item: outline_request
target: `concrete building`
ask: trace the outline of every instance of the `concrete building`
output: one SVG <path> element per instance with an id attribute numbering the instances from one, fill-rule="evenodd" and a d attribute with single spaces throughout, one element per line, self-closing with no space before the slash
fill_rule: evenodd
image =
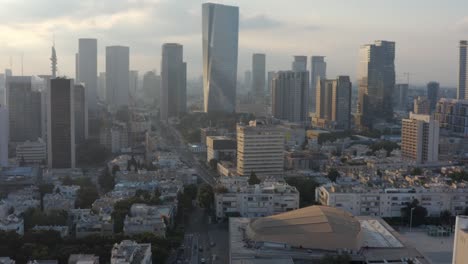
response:
<path id="1" fill-rule="evenodd" d="M 265 100 L 265 87 L 266 65 L 266 55 L 264 54 L 256 53 L 252 55 L 252 85 L 251 90 L 253 95 L 258 103 L 263 103 Z"/>
<path id="2" fill-rule="evenodd" d="M 61 238 L 65 238 L 69 236 L 69 230 L 68 226 L 39 226 L 37 225 L 32 228 L 33 231 L 54 231 L 59 233 Z"/>
<path id="3" fill-rule="evenodd" d="M 75 125 L 74 104 L 74 81 L 71 79 L 64 79 L 58 78 L 51 80 L 51 86 L 49 92 L 48 109 L 47 113 L 48 117 L 48 162 L 49 168 L 75 168 Z"/>
<path id="4" fill-rule="evenodd" d="M 438 101 L 439 91 L 440 86 L 438 82 L 429 82 L 427 85 L 427 97 L 430 103 L 430 112 L 432 113 L 435 109 L 436 105 Z"/>
<path id="5" fill-rule="evenodd" d="M 335 79 L 328 80 L 326 79 L 318 79 L 316 90 L 316 106 L 315 115 L 312 121 L 315 127 L 330 129 L 338 129 L 347 130 L 351 128 L 351 103 L 352 85 L 348 76 L 339 76 Z"/>
<path id="6" fill-rule="evenodd" d="M 114 122 L 110 128 L 102 128 L 100 134 L 99 140 L 101 145 L 105 146 L 109 150 L 113 153 L 119 153 L 123 149 L 129 148 L 129 133 L 126 123 Z"/>
<path id="7" fill-rule="evenodd" d="M 32 89 L 32 76 L 7 76 L 6 80 L 7 98 L 6 103 L 8 108 L 9 118 L 9 138 L 10 142 L 23 142 L 28 140 L 35 141 L 39 136 L 40 138 L 42 133 L 41 124 L 41 93 Z"/>
<path id="8" fill-rule="evenodd" d="M 289 121 L 289 122 L 308 123 L 308 100 L 309 80 L 308 82 L 309 75 L 307 71 L 293 72 L 295 71 L 279 71 L 273 79 L 272 94 L 272 115 L 276 118 Z"/>
<path id="9" fill-rule="evenodd" d="M 231 138 L 223 136 L 209 136 L 206 138 L 207 154 L 207 161 L 211 161 L 213 159 L 218 161 L 229 160 L 233 160 L 236 156 L 236 150 L 237 144 L 235 140 Z"/>
<path id="10" fill-rule="evenodd" d="M 129 73 L 129 92 L 132 98 L 133 99 L 135 100 L 137 96 L 137 92 L 139 80 L 139 74 L 137 70 L 131 70 Z"/>
<path id="11" fill-rule="evenodd" d="M 271 97 L 272 91 L 273 79 L 276 73 L 277 72 L 272 71 L 268 71 L 267 76 L 267 93 L 266 91 L 267 96 Z"/>
<path id="12" fill-rule="evenodd" d="M 439 122 L 440 128 L 454 135 L 464 137 L 468 137 L 468 100 L 464 100 L 450 99 L 443 98 L 439 100 L 436 106 L 436 109 L 434 113 L 434 118 Z"/>
<path id="13" fill-rule="evenodd" d="M 101 101 L 105 102 L 106 100 L 106 73 L 104 72 L 100 72 L 98 78 L 98 96 Z"/>
<path id="14" fill-rule="evenodd" d="M 154 71 L 149 71 L 144 74 L 143 79 L 143 84 L 144 102 L 148 104 L 152 104 L 154 105 L 159 104 L 161 87 L 161 76 L 157 75 Z"/>
<path id="15" fill-rule="evenodd" d="M 110 214 L 101 213 L 97 214 L 93 213 L 90 209 L 75 209 L 68 212 L 72 217 L 72 221 L 74 228 L 76 238 L 84 238 L 95 235 L 100 236 L 110 236 L 114 234 L 114 228 L 113 230 L 114 223 Z"/>
<path id="16" fill-rule="evenodd" d="M 176 212 L 175 207 L 171 206 L 151 206 L 144 204 L 133 204 L 130 210 L 130 215 L 127 215 L 124 221 L 124 233 L 127 235 L 133 235 L 147 233 L 152 233 L 161 237 L 165 237 L 167 230 L 173 227 Z"/>
<path id="17" fill-rule="evenodd" d="M 457 91 L 457 99 L 466 100 L 468 99 L 468 51 L 467 53 L 468 45 L 468 41 L 462 39 L 459 43 L 459 77 Z"/>
<path id="18" fill-rule="evenodd" d="M 393 104 L 394 108 L 399 110 L 402 111 L 407 111 L 408 99 L 408 91 L 409 85 L 407 84 L 397 84 L 396 83 L 395 88 L 393 95 Z"/>
<path id="19" fill-rule="evenodd" d="M 58 193 L 52 193 L 50 194 L 45 194 L 43 198 L 43 203 L 44 211 L 47 212 L 59 210 L 68 211 L 75 208 L 75 198 L 68 197 L 62 194 Z"/>
<path id="20" fill-rule="evenodd" d="M 74 107 L 75 129 L 75 143 L 78 145 L 83 143 L 88 137 L 88 110 L 86 94 L 87 86 L 85 89 L 85 85 L 81 83 L 75 84 L 74 89 Z"/>
<path id="21" fill-rule="evenodd" d="M 427 97 L 423 96 L 418 96 L 418 97 L 414 99 L 413 111 L 415 114 L 428 115 L 430 114 L 430 102 Z"/>
<path id="22" fill-rule="evenodd" d="M 283 168 L 284 134 L 281 129 L 271 125 L 267 125 L 264 121 L 255 120 L 249 122 L 249 125 L 237 124 L 237 173 L 242 176 L 248 176 L 253 172 L 259 177 L 282 176 L 284 170 Z"/>
<path id="23" fill-rule="evenodd" d="M 151 245 L 149 242 L 148 244 L 138 243 L 134 241 L 127 240 L 123 240 L 120 244 L 114 244 L 111 253 L 111 257 L 110 264 L 152 264 L 152 258 Z"/>
<path id="24" fill-rule="evenodd" d="M 0 231 L 11 232 L 15 232 L 19 235 L 24 235 L 24 222 L 23 218 L 20 217 L 13 214 L 11 214 L 4 218 L 0 218 Z"/>
<path id="25" fill-rule="evenodd" d="M 106 48 L 106 101 L 111 111 L 114 112 L 120 108 L 124 106 L 129 106 L 129 71 L 129 47 L 119 46 L 110 46 Z"/>
<path id="26" fill-rule="evenodd" d="M 161 77 L 160 111 L 161 120 L 166 121 L 170 118 L 179 116 L 182 113 L 186 112 L 186 65 L 183 61 L 183 49 L 182 45 L 174 43 L 167 43 L 162 46 Z"/>
<path id="27" fill-rule="evenodd" d="M 8 165 L 8 153 L 9 133 L 9 118 L 8 111 L 5 105 L 0 104 L 0 167 L 7 167 Z"/>
<path id="28" fill-rule="evenodd" d="M 361 128 L 372 128 L 373 123 L 378 120 L 387 120 L 393 117 L 393 109 L 392 100 L 388 100 L 392 97 L 395 84 L 395 66 L 394 62 L 395 56 L 395 42 L 385 41 L 375 41 L 375 43 L 361 46 L 359 54 L 358 82 L 359 92 L 357 118 L 357 125 Z"/>
<path id="29" fill-rule="evenodd" d="M 468 258 L 468 250 L 467 252 L 468 244 L 468 216 L 461 216 L 461 215 L 456 217 L 455 231 L 454 240 L 453 253 L 452 264 L 461 264 L 465 263 Z"/>
<path id="30" fill-rule="evenodd" d="M 273 181 L 265 181 L 260 184 L 253 186 L 244 181 L 240 183 L 229 182 L 223 185 L 227 192 L 215 192 L 215 203 L 216 217 L 219 219 L 232 216 L 251 217 L 262 217 L 298 209 L 299 207 L 299 193 L 296 188 L 285 183 L 281 183 Z M 238 177 L 234 177 L 236 181 Z"/>
<path id="31" fill-rule="evenodd" d="M 401 150 L 402 159 L 414 162 L 418 164 L 430 163 L 438 161 L 439 145 L 439 122 L 435 120 L 429 115 L 421 115 L 410 113 L 409 119 L 402 119 Z"/>
<path id="32" fill-rule="evenodd" d="M 40 138 L 38 140 L 33 142 L 29 141 L 24 142 L 16 146 L 16 159 L 18 164 L 22 163 L 29 164 L 46 164 L 47 158 L 47 146 L 45 142 Z"/>
<path id="33" fill-rule="evenodd" d="M 397 217 L 401 217 L 401 209 L 416 198 L 420 203 L 420 205 L 426 208 L 428 212 L 428 216 L 439 217 L 441 212 L 445 210 L 450 211 L 453 215 L 462 214 L 466 207 L 465 202 L 468 197 L 468 193 L 466 189 L 451 188 L 450 186 L 435 186 L 427 188 L 423 187 L 394 188 L 374 187 L 368 187 L 363 185 L 355 186 L 330 184 L 316 188 L 316 201 L 323 205 L 340 208 L 355 215 L 364 216 Z"/>
<path id="34" fill-rule="evenodd" d="M 294 60 L 292 63 L 292 68 L 291 66 L 292 71 L 297 72 L 303 72 L 307 71 L 307 56 L 304 56 L 300 55 L 298 56 L 294 56 Z"/>
<path id="35" fill-rule="evenodd" d="M 238 56 L 239 9 L 239 7 L 210 3 L 204 3 L 202 6 L 202 23 L 203 57 L 204 107 L 205 112 L 224 112 L 231 113 L 235 111 L 236 101 L 237 68 Z"/>
<path id="36" fill-rule="evenodd" d="M 316 88 L 318 84 L 318 80 L 322 79 L 326 79 L 326 66 L 325 57 L 323 56 L 312 56 L 311 59 L 311 73 L 310 82 L 309 99 L 310 103 L 309 110 L 311 112 L 315 112 L 316 102 Z"/>
<path id="37" fill-rule="evenodd" d="M 99 264 L 99 256 L 86 254 L 71 254 L 68 259 L 68 264 Z"/>
<path id="38" fill-rule="evenodd" d="M 97 39 L 87 38 L 79 38 L 78 43 L 79 47 L 77 64 L 78 68 L 76 79 L 76 83 L 83 83 L 86 88 L 86 94 L 87 110 L 93 113 L 97 110 L 98 91 L 98 82 L 97 78 L 98 74 L 97 67 Z"/>

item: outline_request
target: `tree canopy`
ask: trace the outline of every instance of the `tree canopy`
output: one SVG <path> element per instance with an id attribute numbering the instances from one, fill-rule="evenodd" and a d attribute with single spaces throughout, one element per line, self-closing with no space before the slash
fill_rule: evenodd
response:
<path id="1" fill-rule="evenodd" d="M 252 171 L 248 180 L 248 184 L 251 185 L 260 184 L 261 182 L 261 180 L 257 177 L 255 172 Z"/>
<path id="2" fill-rule="evenodd" d="M 412 216 L 412 226 L 418 226 L 424 224 L 426 219 L 427 213 L 428 215 L 427 209 L 419 205 L 419 201 L 415 198 L 411 203 L 407 203 L 406 207 L 401 208 L 401 212 L 402 218 L 404 222 L 409 224 L 409 223 L 411 219 L 411 211 L 413 211 Z"/>

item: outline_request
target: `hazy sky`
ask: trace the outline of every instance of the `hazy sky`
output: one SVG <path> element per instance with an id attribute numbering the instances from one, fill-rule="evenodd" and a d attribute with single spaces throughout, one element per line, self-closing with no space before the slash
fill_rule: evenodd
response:
<path id="1" fill-rule="evenodd" d="M 396 60 L 397 82 L 404 79 L 403 72 L 410 72 L 412 83 L 425 83 L 432 80 L 440 81 L 442 86 L 456 86 L 457 80 L 458 51 L 457 47 L 459 39 L 468 39 L 468 1 L 464 0 L 318 0 L 228 0 L 216 2 L 240 6 L 239 75 L 250 68 L 252 52 L 267 53 L 267 70 L 285 70 L 291 68 L 292 55 L 327 55 L 328 77 L 349 74 L 354 81 L 356 75 L 357 57 L 359 46 L 380 39 L 396 41 Z M 74 57 L 80 36 L 98 38 L 99 71 L 105 71 L 104 56 L 106 45 L 129 45 L 131 54 L 131 68 L 142 72 L 160 68 L 161 44 L 165 42 L 177 42 L 184 45 L 184 55 L 188 65 L 189 77 L 201 75 L 201 3 L 206 1 L 194 0 L 0 0 L 0 68 L 8 68 L 12 57 L 14 74 L 21 74 L 20 57 L 24 53 L 24 75 L 50 73 L 50 47 L 54 33 L 59 61 L 59 74 L 74 76 Z"/>

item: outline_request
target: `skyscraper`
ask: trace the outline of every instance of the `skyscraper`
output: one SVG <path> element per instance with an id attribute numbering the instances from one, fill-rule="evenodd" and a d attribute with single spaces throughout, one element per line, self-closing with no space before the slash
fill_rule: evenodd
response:
<path id="1" fill-rule="evenodd" d="M 149 104 L 159 104 L 161 87 L 161 77 L 158 75 L 153 71 L 149 71 L 144 74 L 143 79 L 143 83 L 144 101 Z"/>
<path id="2" fill-rule="evenodd" d="M 237 124 L 237 173 L 242 176 L 248 176 L 253 173 L 260 177 L 282 176 L 284 171 L 284 158 L 283 154 L 284 150 L 284 134 L 282 129 L 271 125 L 266 124 L 262 121 L 249 121 L 249 125 Z"/>
<path id="3" fill-rule="evenodd" d="M 316 94 L 316 111 L 313 120 L 314 125 L 321 128 L 342 129 L 346 130 L 351 128 L 351 95 L 352 85 L 349 76 L 339 76 L 335 79 L 319 79 Z"/>
<path id="4" fill-rule="evenodd" d="M 129 47 L 119 46 L 110 46 L 106 48 L 106 100 L 108 105 L 113 112 L 117 110 L 123 106 L 129 106 Z"/>
<path id="5" fill-rule="evenodd" d="M 359 93 L 359 97 L 357 119 L 357 125 L 361 128 L 371 128 L 375 120 L 390 120 L 393 116 L 393 111 L 392 100 L 393 90 L 395 86 L 395 67 L 394 63 L 395 55 L 395 42 L 383 41 L 375 41 L 375 44 L 370 44 L 361 46 L 359 56 L 358 81 Z"/>
<path id="6" fill-rule="evenodd" d="M 292 71 L 301 72 L 303 71 L 307 71 L 307 56 L 294 56 L 294 60 L 292 63 Z"/>
<path id="7" fill-rule="evenodd" d="M 276 118 L 289 121 L 291 122 L 304 123 L 308 121 L 308 106 L 309 74 L 307 71 L 280 71 L 274 76 L 272 83 L 272 115 Z"/>
<path id="8" fill-rule="evenodd" d="M 313 112 L 316 111 L 316 98 L 315 100 L 316 93 L 317 81 L 320 79 L 325 79 L 326 77 L 326 66 L 325 57 L 323 56 L 312 56 L 311 59 L 311 72 L 310 85 L 309 98 L 310 104 L 309 111 Z"/>
<path id="9" fill-rule="evenodd" d="M 398 109 L 403 111 L 407 111 L 407 106 L 408 88 L 409 84 L 397 84 L 396 83 L 395 88 L 393 95 L 393 106 Z"/>
<path id="10" fill-rule="evenodd" d="M 8 152 L 9 132 L 8 110 L 5 105 L 1 104 L 0 105 L 0 167 L 3 167 L 8 166 Z"/>
<path id="11" fill-rule="evenodd" d="M 457 99 L 468 99 L 468 90 L 467 92 L 468 81 L 467 77 L 468 73 L 468 58 L 467 54 L 468 42 L 467 40 L 461 40 L 459 44 L 459 79 L 457 93 Z"/>
<path id="12" fill-rule="evenodd" d="M 186 73 L 185 64 L 183 61 L 183 46 L 175 43 L 165 43 L 162 47 L 161 76 L 161 85 L 160 108 L 161 120 L 166 120 L 169 118 L 178 116 L 182 109 L 186 109 L 186 101 L 184 101 L 186 92 L 186 79 L 185 75 Z"/>
<path id="13" fill-rule="evenodd" d="M 75 168 L 75 126 L 74 103 L 74 81 L 71 79 L 57 78 L 50 81 L 48 112 L 48 162 L 49 168 Z"/>
<path id="14" fill-rule="evenodd" d="M 430 107 L 429 108 L 431 112 L 434 111 L 438 100 L 439 88 L 440 86 L 438 82 L 429 82 L 427 85 L 427 97 L 430 103 Z"/>
<path id="15" fill-rule="evenodd" d="M 136 98 L 137 96 L 138 82 L 139 74 L 137 70 L 131 70 L 129 73 L 129 92 L 132 97 L 132 98 Z"/>
<path id="16" fill-rule="evenodd" d="M 7 102 L 9 117 L 10 141 L 14 142 L 35 141 L 42 135 L 41 122 L 41 92 L 32 90 L 32 81 L 31 76 L 8 76 L 6 81 L 7 93 Z"/>
<path id="17" fill-rule="evenodd" d="M 74 85 L 74 107 L 75 129 L 75 144 L 82 144 L 88 137 L 88 113 L 86 93 L 86 89 L 84 83 L 78 83 Z"/>
<path id="18" fill-rule="evenodd" d="M 105 72 L 101 72 L 99 73 L 98 82 L 98 98 L 102 101 L 106 101 L 106 74 Z"/>
<path id="19" fill-rule="evenodd" d="M 77 82 L 84 83 L 86 88 L 86 99 L 89 111 L 93 112 L 97 110 L 97 97 L 98 99 L 97 88 L 98 84 L 97 81 L 97 77 L 98 73 L 97 68 L 97 39 L 87 38 L 80 38 L 79 42 L 78 61 Z"/>
<path id="20" fill-rule="evenodd" d="M 414 99 L 414 101 L 413 110 L 414 114 L 425 115 L 429 115 L 430 113 L 430 102 L 427 97 L 423 96 L 418 96 L 418 97 Z"/>
<path id="21" fill-rule="evenodd" d="M 267 95 L 271 97 L 272 87 L 273 79 L 276 73 L 275 71 L 268 71 L 267 76 Z"/>
<path id="22" fill-rule="evenodd" d="M 439 122 L 435 120 L 429 115 L 421 115 L 410 113 L 409 119 L 402 119 L 402 130 L 401 135 L 402 139 L 401 144 L 401 149 L 402 159 L 414 162 L 414 163 L 419 164 L 429 163 L 438 161 L 439 135 Z"/>
<path id="23" fill-rule="evenodd" d="M 202 4 L 202 27 L 203 49 L 203 68 L 204 90 L 204 108 L 205 112 L 225 112 L 230 113 L 235 112 L 236 100 L 237 67 L 238 55 L 239 7 L 208 3 Z"/>
<path id="24" fill-rule="evenodd" d="M 257 102 L 262 102 L 264 101 L 265 93 L 265 86 L 266 64 L 266 58 L 265 54 L 254 53 L 252 57 L 252 92 Z"/>

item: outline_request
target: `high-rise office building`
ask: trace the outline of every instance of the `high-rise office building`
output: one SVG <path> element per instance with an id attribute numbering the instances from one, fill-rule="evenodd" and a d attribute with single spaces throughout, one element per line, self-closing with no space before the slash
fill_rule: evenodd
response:
<path id="1" fill-rule="evenodd" d="M 402 111 L 407 111 L 407 106 L 408 102 L 407 97 L 408 99 L 408 84 L 396 84 L 395 87 L 393 95 L 393 107 Z"/>
<path id="2" fill-rule="evenodd" d="M 9 133 L 9 121 L 8 110 L 5 105 L 1 104 L 0 105 L 0 167 L 4 167 L 8 166 L 8 153 Z"/>
<path id="3" fill-rule="evenodd" d="M 264 101 L 265 93 L 265 86 L 266 64 L 266 56 L 265 54 L 255 53 L 252 57 L 252 92 L 257 102 L 262 102 Z"/>
<path id="4" fill-rule="evenodd" d="M 440 127 L 450 133 L 456 136 L 463 137 L 468 137 L 468 100 L 463 100 L 442 98 L 438 102 L 436 106 L 436 110 L 434 112 L 434 118 L 440 123 Z"/>
<path id="5" fill-rule="evenodd" d="M 248 70 L 244 72 L 244 78 L 243 83 L 244 89 L 248 92 L 250 92 L 252 84 L 252 71 Z"/>
<path id="6" fill-rule="evenodd" d="M 325 79 L 326 77 L 326 66 L 325 57 L 323 56 L 312 56 L 311 59 L 311 70 L 310 85 L 309 98 L 310 104 L 309 111 L 313 112 L 316 111 L 316 98 L 315 100 L 316 93 L 317 81 L 320 79 Z"/>
<path id="7" fill-rule="evenodd" d="M 124 106 L 129 106 L 129 47 L 121 46 L 110 46 L 106 48 L 106 100 L 109 107 L 112 112 L 113 112 Z"/>
<path id="8" fill-rule="evenodd" d="M 97 67 L 97 39 L 87 38 L 80 38 L 78 41 L 79 47 L 77 65 L 78 63 L 78 68 L 76 81 L 80 83 L 84 83 L 86 88 L 86 98 L 88 110 L 93 113 L 97 110 L 97 100 L 98 96 L 97 92 L 98 84 L 97 78 L 98 74 Z"/>
<path id="9" fill-rule="evenodd" d="M 167 120 L 168 118 L 177 116 L 186 109 L 186 85 L 186 65 L 183 61 L 183 46 L 175 43 L 167 43 L 162 46 L 161 77 L 161 85 L 160 108 L 161 120 Z"/>
<path id="10" fill-rule="evenodd" d="M 321 128 L 338 129 L 344 129 L 346 130 L 351 128 L 351 101 L 352 85 L 349 76 L 339 76 L 335 79 L 321 79 L 319 80 L 316 92 L 316 111 L 313 120 L 314 125 Z"/>
<path id="11" fill-rule="evenodd" d="M 74 107 L 75 129 L 75 144 L 82 144 L 88 137 L 88 111 L 85 84 L 81 83 L 74 84 Z"/>
<path id="12" fill-rule="evenodd" d="M 158 75 L 153 71 L 149 71 L 144 74 L 143 79 L 143 87 L 144 99 L 145 103 L 150 104 L 159 104 L 161 88 L 161 77 Z"/>
<path id="13" fill-rule="evenodd" d="M 291 122 L 304 123 L 308 122 L 308 107 L 309 73 L 306 71 L 282 71 L 277 72 L 272 82 L 272 115 L 276 118 L 289 121 Z"/>
<path id="14" fill-rule="evenodd" d="M 7 104 L 9 115 L 10 141 L 15 142 L 34 141 L 42 135 L 41 122 L 41 92 L 32 90 L 32 80 L 31 76 L 8 76 L 6 81 L 7 95 Z"/>
<path id="15" fill-rule="evenodd" d="M 395 56 L 395 42 L 383 41 L 376 41 L 375 44 L 371 44 L 365 45 L 360 48 L 359 60 L 358 77 L 359 97 L 357 119 L 357 125 L 361 128 L 372 128 L 373 123 L 377 120 L 390 120 L 393 116 L 392 96 L 395 85 L 395 66 L 394 62 Z"/>
<path id="16" fill-rule="evenodd" d="M 457 99 L 468 99 L 468 90 L 467 92 L 468 80 L 467 76 L 468 74 L 468 56 L 467 52 L 468 46 L 468 41 L 466 40 L 461 40 L 459 44 L 459 78 L 457 90 Z"/>
<path id="17" fill-rule="evenodd" d="M 276 73 L 275 71 L 268 71 L 267 76 L 267 95 L 271 97 L 272 88 L 273 80 L 274 77 Z"/>
<path id="18" fill-rule="evenodd" d="M 100 72 L 98 78 L 98 98 L 102 101 L 106 101 L 106 73 L 104 72 Z"/>
<path id="19" fill-rule="evenodd" d="M 75 168 L 75 126 L 74 103 L 74 83 L 73 79 L 58 78 L 50 80 L 50 83 L 48 111 L 48 161 L 49 168 Z"/>
<path id="20" fill-rule="evenodd" d="M 414 99 L 413 112 L 416 114 L 425 115 L 429 115 L 430 113 L 430 102 L 427 97 L 423 96 L 418 96 L 418 97 Z"/>
<path id="21" fill-rule="evenodd" d="M 454 236 L 453 253 L 452 264 L 464 264 L 468 258 L 468 251 L 466 250 L 468 247 L 468 216 L 460 215 L 456 217 L 455 230 Z"/>
<path id="22" fill-rule="evenodd" d="M 438 100 L 439 90 L 440 85 L 439 84 L 438 82 L 429 82 L 427 85 L 427 97 L 430 103 L 430 110 L 431 112 L 434 111 Z"/>
<path id="23" fill-rule="evenodd" d="M 299 72 L 307 71 L 307 56 L 294 56 L 294 60 L 292 63 L 292 71 Z"/>
<path id="24" fill-rule="evenodd" d="M 226 112 L 231 113 L 235 111 L 236 103 L 236 93 L 237 73 L 238 51 L 239 13 L 239 7 L 210 3 L 206 3 L 202 5 L 202 27 L 203 49 L 204 108 L 205 112 Z"/>
<path id="25" fill-rule="evenodd" d="M 281 176 L 283 175 L 284 167 L 284 158 L 283 154 L 284 148 L 284 133 L 282 129 L 271 125 L 265 124 L 264 122 L 255 120 L 249 122 L 249 125 L 237 124 L 237 173 L 242 176 L 248 176 L 253 173 L 260 177 Z"/>
<path id="26" fill-rule="evenodd" d="M 131 70 L 129 73 L 129 89 L 130 95 L 134 98 L 136 98 L 137 94 L 138 84 L 139 75 L 138 71 L 134 70 Z"/>
<path id="27" fill-rule="evenodd" d="M 413 162 L 417 164 L 424 164 L 438 161 L 439 137 L 439 122 L 435 120 L 429 115 L 421 115 L 410 113 L 409 119 L 402 119 L 401 146 L 402 159 Z"/>

